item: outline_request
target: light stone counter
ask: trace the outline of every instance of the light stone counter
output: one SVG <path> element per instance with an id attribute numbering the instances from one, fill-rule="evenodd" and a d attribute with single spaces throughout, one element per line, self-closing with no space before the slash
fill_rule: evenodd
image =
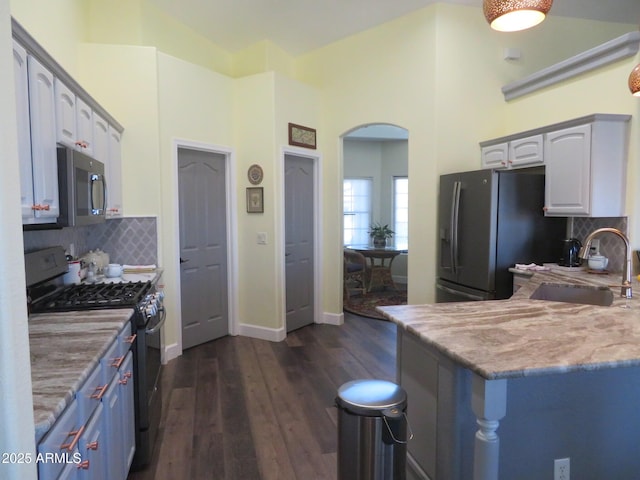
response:
<path id="1" fill-rule="evenodd" d="M 621 274 L 595 275 L 584 272 L 570 273 L 544 271 L 534 273 L 529 281 L 509 300 L 378 307 L 385 317 L 418 336 L 424 342 L 487 380 L 636 365 L 640 365 L 640 290 L 634 281 L 636 296 L 629 301 L 620 297 L 620 288 L 613 287 L 614 303 L 607 307 L 535 300 L 528 298 L 541 283 L 588 285 L 620 285 Z"/>
<path id="2" fill-rule="evenodd" d="M 133 309 L 111 309 L 105 310 L 43 314 L 34 314 L 29 317 L 29 330 L 31 361 L 31 367 L 36 443 L 42 438 L 70 402 L 84 381 L 96 366 L 121 329 L 130 319 L 133 314 Z"/>
<path id="3" fill-rule="evenodd" d="M 423 471 L 433 478 L 488 480 L 511 478 L 526 480 L 545 478 L 553 468 L 554 459 L 571 456 L 571 472 L 580 479 L 635 478 L 640 468 L 637 431 L 640 426 L 640 413 L 635 406 L 640 398 L 640 287 L 633 281 L 635 298 L 628 300 L 620 297 L 621 274 L 599 275 L 582 272 L 541 271 L 531 273 L 531 278 L 508 300 L 378 307 L 379 311 L 398 325 L 398 381 L 407 391 L 409 399 L 409 419 L 423 432 L 408 448 L 409 464 L 419 466 L 412 473 Z M 543 283 L 570 285 L 610 286 L 614 295 L 613 305 L 606 307 L 529 299 L 533 292 Z"/>

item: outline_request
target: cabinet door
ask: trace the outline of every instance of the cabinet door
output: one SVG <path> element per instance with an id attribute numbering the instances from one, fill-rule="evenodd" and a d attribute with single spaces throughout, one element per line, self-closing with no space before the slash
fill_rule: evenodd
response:
<path id="1" fill-rule="evenodd" d="M 543 135 L 537 135 L 529 137 L 510 141 L 509 143 L 509 156 L 508 162 L 511 168 L 526 166 L 530 166 L 538 164 L 543 164 L 544 160 L 543 155 Z"/>
<path id="2" fill-rule="evenodd" d="M 495 145 L 487 146 L 481 148 L 481 164 L 483 169 L 492 169 L 507 168 L 508 164 L 508 143 L 501 143 Z"/>
<path id="3" fill-rule="evenodd" d="M 123 436 L 122 440 L 122 444 L 124 452 L 124 478 L 126 478 L 129 469 L 132 463 L 135 452 L 135 430 L 134 407 L 134 385 L 133 354 L 129 352 L 121 369 L 119 387 L 120 385 L 121 408 L 122 432 Z"/>
<path id="4" fill-rule="evenodd" d="M 119 374 L 115 374 L 108 389 L 103 399 L 103 404 L 105 408 L 104 423 L 106 434 L 106 449 L 109 459 L 107 467 L 107 478 L 117 480 L 127 478 L 123 474 L 125 469 L 124 464 L 124 451 L 122 443 L 123 434 L 122 431 L 122 419 L 121 415 L 122 409 L 122 400 L 119 394 Z"/>
<path id="5" fill-rule="evenodd" d="M 590 169 L 591 153 L 591 124 L 567 128 L 546 134 L 545 147 L 546 186 L 545 191 L 545 214 L 552 216 L 582 216 L 590 214 L 591 198 L 591 173 Z"/>
<path id="6" fill-rule="evenodd" d="M 108 183 L 109 181 L 109 126 L 106 120 L 105 120 L 97 114 L 93 113 L 93 158 L 94 158 L 105 164 L 105 173 Z"/>
<path id="7" fill-rule="evenodd" d="M 58 142 L 74 149 L 77 134 L 76 127 L 76 97 L 72 90 L 68 87 L 60 80 L 56 78 L 55 81 L 57 136 Z"/>
<path id="8" fill-rule="evenodd" d="M 55 424 L 43 438 L 37 446 L 38 454 L 44 458 L 53 458 L 59 461 L 41 462 L 38 463 L 38 476 L 39 480 L 53 480 L 59 478 L 65 464 L 71 464 L 78 461 L 79 455 L 78 445 L 82 432 L 81 428 L 83 424 L 80 420 L 77 403 L 73 401 L 58 419 Z M 73 465 L 72 473 L 77 471 L 77 465 Z"/>
<path id="9" fill-rule="evenodd" d="M 86 155 L 93 156 L 93 144 L 94 140 L 93 135 L 94 127 L 93 116 L 93 112 L 90 106 L 85 101 L 78 97 L 77 98 L 76 102 L 77 136 L 77 147 L 83 151 Z"/>
<path id="10" fill-rule="evenodd" d="M 106 214 L 107 218 L 115 218 L 122 217 L 123 213 L 122 190 L 122 171 L 121 148 L 121 134 L 114 128 L 109 125 L 109 172 L 107 175 L 108 188 L 107 189 L 107 210 Z"/>
<path id="11" fill-rule="evenodd" d="M 28 56 L 29 102 L 32 154 L 35 223 L 41 223 L 54 222 L 59 215 L 58 179 L 57 168 L 55 106 L 54 79 L 52 74 L 39 63 L 34 57 Z"/>
<path id="12" fill-rule="evenodd" d="M 23 222 L 27 221 L 32 218 L 34 214 L 32 208 L 34 204 L 33 197 L 33 180 L 29 110 L 28 78 L 27 61 L 27 52 L 23 47 L 14 41 L 13 46 L 15 90 L 18 138 L 18 154 L 20 167 L 21 203 L 21 211 Z"/>
<path id="13" fill-rule="evenodd" d="M 79 478 L 85 480 L 107 480 L 107 464 L 109 460 L 109 453 L 107 449 L 106 438 L 106 434 L 104 426 L 104 408 L 101 403 L 96 409 L 91 418 L 86 425 L 84 432 L 79 443 L 79 451 L 82 457 L 82 462 L 79 467 L 75 467 L 79 470 Z"/>

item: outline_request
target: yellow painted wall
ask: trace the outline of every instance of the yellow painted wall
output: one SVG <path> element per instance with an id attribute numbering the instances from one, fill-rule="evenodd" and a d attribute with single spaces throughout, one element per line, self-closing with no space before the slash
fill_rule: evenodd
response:
<path id="1" fill-rule="evenodd" d="M 36 0 L 10 0 L 10 13 L 35 39 L 39 44 L 44 46 L 50 55 L 54 57 L 59 64 L 73 76 L 76 74 L 78 58 L 76 47 L 78 43 L 85 41 L 87 33 L 87 2 L 83 0 L 60 0 L 56 1 Z"/>
<path id="2" fill-rule="evenodd" d="M 122 152 L 123 196 L 124 214 L 128 216 L 155 216 L 161 213 L 159 122 L 157 53 L 156 48 L 120 45 L 84 44 L 78 46 L 78 55 L 85 59 L 80 65 L 77 78 L 80 83 L 86 86 L 95 99 L 106 108 L 125 129 L 121 142 Z"/>
<path id="3" fill-rule="evenodd" d="M 270 45 L 257 45 L 230 60 L 214 48 L 193 58 L 193 46 L 206 47 L 204 41 L 158 13 L 144 0 L 131 4 L 118 0 L 113 8 L 139 20 L 126 23 L 125 40 L 154 43 L 185 61 L 167 60 L 162 75 L 186 85 L 195 80 L 198 88 L 161 97 L 153 107 L 154 83 L 166 81 L 155 77 L 150 51 L 123 48 L 124 60 L 117 59 L 120 51 L 112 46 L 85 43 L 77 52 L 74 45 L 90 35 L 101 42 L 108 42 L 110 17 L 104 12 L 113 2 L 93 0 L 88 11 L 81 1 L 66 0 L 66 31 L 57 27 L 62 21 L 59 5 L 54 8 L 41 0 L 15 1 L 12 10 L 30 32 L 84 84 L 128 128 L 124 139 L 125 175 L 140 172 L 156 160 L 141 160 L 140 151 L 147 140 L 159 142 L 155 152 L 160 159 L 161 185 L 166 186 L 171 173 L 167 168 L 167 138 L 180 132 L 199 131 L 200 123 L 179 119 L 160 127 L 165 111 L 182 108 L 177 99 L 196 102 L 209 97 L 223 100 L 224 107 L 209 119 L 211 128 L 225 130 L 230 108 L 230 133 L 206 132 L 214 143 L 228 144 L 237 149 L 238 183 L 239 276 L 240 322 L 275 328 L 281 328 L 283 281 L 276 245 L 282 241 L 280 197 L 283 189 L 278 169 L 279 148 L 287 144 L 287 122 L 317 127 L 323 186 L 322 219 L 324 313 L 337 314 L 341 311 L 341 229 L 342 135 L 353 128 L 370 123 L 391 123 L 409 130 L 410 226 L 410 248 L 422 253 L 409 258 L 409 302 L 432 301 L 435 271 L 437 177 L 444 172 L 479 168 L 479 141 L 597 111 L 637 114 L 637 101 L 628 96 L 623 82 L 634 61 L 627 61 L 515 102 L 505 103 L 500 89 L 504 84 L 634 28 L 573 19 L 551 18 L 531 31 L 508 35 L 490 31 L 478 8 L 439 3 L 292 60 Z M 254 162 L 265 167 L 265 215 L 249 215 L 244 212 L 245 169 Z M 169 215 L 173 211 L 164 193 L 141 194 L 125 179 L 125 213 Z M 636 141 L 638 126 L 633 122 L 629 198 L 629 212 L 638 211 L 638 182 Z M 231 72 L 206 86 L 194 66 L 206 64 L 207 70 L 234 70 L 235 75 L 271 68 L 278 72 L 259 73 L 232 81 Z M 117 73 L 135 72 L 114 84 L 142 93 L 141 100 L 108 90 Z M 515 62 L 501 58 L 506 47 L 521 48 L 522 60 Z M 258 231 L 266 231 L 271 241 L 267 246 L 257 246 L 255 236 Z M 173 244 L 163 237 L 163 258 L 172 253 Z M 100 54 L 78 67 L 79 59 L 92 52 Z M 97 73 L 115 67 L 113 77 L 98 78 Z M 258 304 L 267 308 L 260 316 L 249 307 Z M 117 32 L 111 32 L 115 43 L 122 39 Z M 172 34 L 186 37 L 171 43 Z M 633 233 L 638 233 L 637 222 L 631 221 Z M 90 17 L 90 29 L 80 21 Z M 143 59 L 142 65 L 134 65 L 137 56 Z M 296 81 L 287 76 L 294 69 Z M 582 92 L 571 100 L 571 92 Z"/>
<path id="4" fill-rule="evenodd" d="M 159 255 L 165 269 L 163 277 L 166 295 L 170 300 L 179 298 L 178 282 L 180 273 L 179 262 L 179 229 L 177 171 L 174 143 L 176 139 L 193 142 L 230 147 L 232 143 L 232 82 L 229 78 L 202 67 L 159 52 L 157 56 L 158 60 L 158 105 L 159 119 L 160 183 L 161 188 L 159 230 L 161 239 Z M 177 342 L 181 327 L 180 314 L 177 310 L 177 302 L 167 301 L 167 325 L 165 329 L 165 344 L 171 345 Z"/>
<path id="5" fill-rule="evenodd" d="M 525 128 L 544 125 L 552 117 L 557 121 L 573 118 L 577 108 L 571 108 L 566 90 L 560 104 L 553 98 L 540 97 L 520 114 L 504 100 L 500 87 L 525 74 L 550 65 L 614 36 L 630 31 L 629 26 L 615 26 L 602 33 L 600 22 L 558 19 L 544 24 L 544 29 L 510 37 L 491 31 L 478 8 L 452 5 L 436 4 L 415 13 L 302 56 L 297 59 L 297 78 L 317 86 L 322 96 L 323 125 L 326 131 L 322 139 L 327 161 L 337 181 L 341 178 L 341 152 L 332 148 L 340 135 L 357 126 L 372 122 L 392 123 L 409 129 L 410 232 L 409 247 L 409 303 L 431 302 L 434 298 L 437 182 L 441 173 L 480 168 L 479 142 Z M 590 113 L 601 111 L 626 113 L 633 101 L 622 84 L 613 96 L 625 98 L 623 106 L 603 90 L 612 89 L 598 84 L 596 90 L 601 99 L 595 103 L 586 95 L 576 95 L 574 102 Z M 340 238 L 338 218 L 341 214 L 339 196 L 328 195 L 324 205 L 328 227 L 335 239 Z M 330 280 L 326 284 L 325 308 L 332 313 L 340 308 L 339 293 Z M 506 62 L 502 57 L 504 47 L 514 45 L 522 49 L 522 62 Z M 339 274 L 339 263 L 327 261 L 325 267 L 327 279 L 335 279 Z M 327 259 L 338 255 L 341 244 L 336 240 L 327 246 Z M 337 186 L 326 181 L 326 192 L 336 191 Z M 630 61 L 619 69 L 629 75 Z M 578 82 L 590 82 L 588 76 Z M 566 40 L 568 30 L 573 40 Z M 553 49 L 555 44 L 568 46 Z M 414 249 L 421 255 L 410 255 Z"/>

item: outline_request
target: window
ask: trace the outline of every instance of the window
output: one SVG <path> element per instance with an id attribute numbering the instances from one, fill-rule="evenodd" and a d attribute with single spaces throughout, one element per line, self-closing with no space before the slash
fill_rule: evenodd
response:
<path id="1" fill-rule="evenodd" d="M 393 182 L 393 197 L 394 219 L 394 244 L 396 249 L 403 250 L 408 250 L 408 177 L 394 177 Z"/>
<path id="2" fill-rule="evenodd" d="M 368 230 L 371 223 L 372 197 L 372 178 L 345 178 L 343 182 L 343 209 L 344 245 L 367 245 L 369 242 Z"/>

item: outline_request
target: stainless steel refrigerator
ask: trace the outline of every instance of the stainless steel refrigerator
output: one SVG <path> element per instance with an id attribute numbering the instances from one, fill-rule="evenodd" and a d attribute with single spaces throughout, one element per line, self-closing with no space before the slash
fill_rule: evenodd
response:
<path id="1" fill-rule="evenodd" d="M 509 298 L 513 291 L 513 275 L 507 270 L 517 264 L 557 262 L 561 252 L 561 242 L 566 236 L 566 218 L 544 217 L 544 169 L 537 168 L 508 171 L 483 170 L 444 175 L 440 178 L 438 218 L 439 238 L 436 301 L 441 302 L 499 299 Z"/>

